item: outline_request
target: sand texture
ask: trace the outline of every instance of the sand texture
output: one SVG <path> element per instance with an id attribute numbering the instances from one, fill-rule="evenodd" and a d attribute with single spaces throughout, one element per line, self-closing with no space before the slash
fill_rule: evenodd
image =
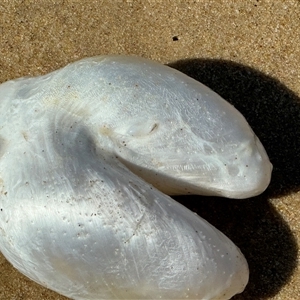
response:
<path id="1" fill-rule="evenodd" d="M 153 59 L 172 66 L 207 85 L 237 107 L 244 115 L 264 145 L 274 166 L 273 178 L 270 186 L 264 194 L 253 199 L 233 200 L 195 196 L 176 198 L 182 203 L 209 221 L 231 238 L 241 249 L 247 258 L 250 268 L 250 281 L 244 293 L 234 297 L 235 300 L 257 300 L 261 299 L 286 300 L 300 300 L 300 275 L 298 246 L 300 239 L 300 41 L 300 2 L 296 0 L 281 0 L 167 1 L 108 1 L 83 0 L 79 1 L 37 0 L 12 1 L 0 0 L 0 82 L 18 77 L 44 74 L 84 57 L 106 54 L 131 54 Z M 20 300 L 67 299 L 30 281 L 13 268 L 0 253 L 0 300 Z"/>

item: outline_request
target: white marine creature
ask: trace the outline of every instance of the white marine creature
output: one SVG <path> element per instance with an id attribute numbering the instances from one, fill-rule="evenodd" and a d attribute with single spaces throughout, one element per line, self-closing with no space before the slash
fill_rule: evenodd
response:
<path id="1" fill-rule="evenodd" d="M 23 78 L 3 83 L 0 87 L 0 248 L 6 258 L 20 271 L 38 283 L 73 299 L 211 299 L 228 299 L 243 290 L 248 280 L 248 265 L 242 253 L 228 238 L 207 222 L 166 195 L 189 194 L 215 195 L 236 198 L 251 197 L 263 192 L 269 183 L 272 167 L 263 147 L 242 115 L 228 103 L 202 84 L 173 69 L 142 58 L 119 56 L 102 56 L 80 60 L 50 74 L 34 78 Z"/>

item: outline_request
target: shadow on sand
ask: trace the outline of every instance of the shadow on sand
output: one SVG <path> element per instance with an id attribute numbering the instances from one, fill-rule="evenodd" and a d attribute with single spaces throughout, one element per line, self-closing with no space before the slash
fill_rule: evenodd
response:
<path id="1" fill-rule="evenodd" d="M 249 284 L 243 293 L 234 297 L 234 300 L 266 299 L 276 295 L 290 278 L 297 264 L 297 243 L 288 225 L 268 200 L 271 197 L 285 196 L 300 189 L 300 99 L 291 91 L 278 81 L 253 69 L 233 62 L 221 60 L 191 59 L 168 64 L 174 68 L 205 84 L 237 108 L 245 117 L 265 147 L 274 168 L 271 184 L 265 193 L 255 198 L 244 200 L 234 200 L 211 197 L 189 196 L 176 197 L 175 199 L 207 220 L 223 232 L 239 246 L 244 254 L 249 264 L 250 272 Z"/>

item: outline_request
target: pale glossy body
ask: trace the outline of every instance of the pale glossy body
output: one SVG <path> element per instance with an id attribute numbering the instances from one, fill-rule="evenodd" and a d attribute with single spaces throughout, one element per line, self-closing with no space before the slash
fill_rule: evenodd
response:
<path id="1" fill-rule="evenodd" d="M 243 290 L 248 280 L 248 268 L 244 257 L 233 243 L 215 228 L 164 194 L 185 194 L 189 193 L 243 198 L 257 195 L 266 188 L 270 180 L 272 167 L 263 147 L 243 117 L 230 105 L 206 87 L 175 70 L 144 59 L 119 56 L 108 56 L 82 60 L 50 74 L 36 78 L 24 78 L 4 83 L 0 87 L 0 137 L 1 141 L 0 154 L 0 249 L 12 264 L 30 278 L 73 299 L 175 299 L 189 297 L 195 299 L 226 299 Z"/>

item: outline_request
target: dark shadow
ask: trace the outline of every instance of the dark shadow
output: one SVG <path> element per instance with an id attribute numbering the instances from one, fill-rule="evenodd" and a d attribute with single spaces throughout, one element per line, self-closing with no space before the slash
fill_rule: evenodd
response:
<path id="1" fill-rule="evenodd" d="M 235 106 L 245 117 L 266 148 L 274 168 L 271 184 L 265 193 L 258 197 L 245 200 L 235 200 L 212 197 L 189 196 L 175 197 L 175 199 L 207 220 L 228 236 L 243 252 L 248 262 L 250 270 L 250 278 L 249 283 L 243 293 L 234 297 L 234 300 L 266 299 L 277 294 L 282 287 L 287 283 L 297 265 L 297 243 L 288 225 L 267 199 L 272 196 L 283 196 L 300 190 L 300 99 L 291 91 L 278 81 L 253 69 L 230 61 L 193 59 L 176 62 L 169 65 L 205 84 Z"/>

